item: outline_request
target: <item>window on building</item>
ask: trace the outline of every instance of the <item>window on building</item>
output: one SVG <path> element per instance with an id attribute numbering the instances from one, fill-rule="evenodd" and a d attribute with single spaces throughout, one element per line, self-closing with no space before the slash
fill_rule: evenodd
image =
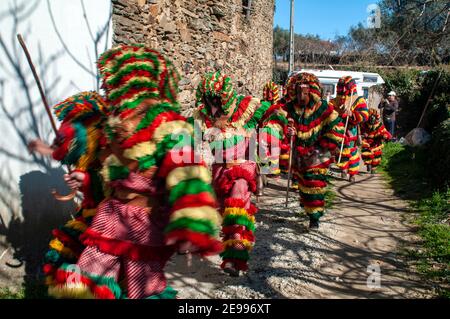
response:
<path id="1" fill-rule="evenodd" d="M 250 17 L 251 12 L 252 8 L 252 0 L 242 0 L 243 14 L 245 15 L 246 19 L 249 19 Z"/>

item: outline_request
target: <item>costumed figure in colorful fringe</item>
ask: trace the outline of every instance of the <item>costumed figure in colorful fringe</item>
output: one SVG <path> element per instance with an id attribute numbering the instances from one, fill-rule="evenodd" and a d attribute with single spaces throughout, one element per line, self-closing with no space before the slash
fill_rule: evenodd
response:
<path id="1" fill-rule="evenodd" d="M 268 183 L 267 177 L 273 177 L 278 178 L 282 169 L 281 164 L 281 160 L 284 155 L 283 153 L 283 147 L 285 148 L 284 142 L 286 137 L 280 142 L 280 156 L 278 160 L 274 158 L 272 161 L 264 163 L 258 163 L 257 191 L 256 194 L 258 196 L 262 196 L 264 188 Z M 281 113 L 283 109 L 283 104 L 279 103 L 280 99 L 278 86 L 272 81 L 268 81 L 263 88 L 263 97 L 262 101 L 269 103 L 273 106 L 272 110 L 279 109 Z M 261 172 L 266 172 L 266 174 L 261 174 Z M 274 168 L 271 171 L 270 167 Z"/>
<path id="2" fill-rule="evenodd" d="M 344 145 L 337 164 L 338 168 L 342 171 L 342 178 L 346 179 L 348 173 L 350 182 L 355 182 L 355 177 L 359 171 L 361 157 L 358 144 L 361 144 L 360 125 L 368 120 L 368 107 L 366 101 L 363 96 L 358 96 L 356 82 L 351 76 L 345 76 L 338 80 L 337 89 L 337 97 L 330 102 L 334 105 L 335 109 L 340 115 L 344 124 L 347 123 Z"/>
<path id="3" fill-rule="evenodd" d="M 370 108 L 369 111 L 369 117 L 368 121 L 362 124 L 361 128 L 361 132 L 363 137 L 362 146 L 362 158 L 364 163 L 367 167 L 367 172 L 374 174 L 377 167 L 381 162 L 382 155 L 383 143 L 392 139 L 392 137 L 383 124 L 377 110 Z"/>
<path id="4" fill-rule="evenodd" d="M 65 179 L 73 189 L 78 189 L 82 192 L 83 198 L 79 209 L 73 219 L 69 221 L 64 225 L 52 231 L 52 239 L 49 244 L 49 249 L 44 258 L 43 271 L 45 275 L 45 283 L 50 287 L 55 286 L 55 275 L 59 267 L 67 263 L 76 263 L 85 247 L 80 240 L 80 237 L 91 223 L 97 207 L 104 197 L 100 175 L 101 163 L 100 159 L 105 142 L 102 132 L 107 113 L 106 103 L 100 95 L 94 92 L 83 92 L 73 96 L 54 106 L 54 111 L 58 119 L 62 122 L 55 139 L 51 147 L 39 139 L 30 142 L 28 146 L 30 151 L 53 157 L 56 160 L 71 167 L 71 172 L 65 175 Z"/>
<path id="5" fill-rule="evenodd" d="M 179 77 L 172 63 L 160 53 L 140 45 L 119 45 L 101 55 L 98 65 L 110 112 L 105 128 L 105 132 L 109 153 L 102 162 L 101 173 L 107 198 L 100 204 L 89 228 L 82 234 L 81 239 L 86 246 L 76 264 L 64 264 L 55 275 L 56 284 L 49 293 L 54 296 L 62 298 L 135 299 L 174 298 L 176 293 L 167 283 L 163 268 L 175 251 L 182 253 L 214 254 L 222 251 L 222 244 L 217 237 L 222 218 L 216 209 L 216 201 L 211 184 L 211 175 L 203 163 L 196 160 L 193 148 L 192 127 L 180 113 L 177 100 L 178 82 Z"/>
<path id="6" fill-rule="evenodd" d="M 293 155 L 293 172 L 299 183 L 300 203 L 309 217 L 309 227 L 313 229 L 319 227 L 319 220 L 324 214 L 326 188 L 327 184 L 327 171 L 333 160 L 333 155 L 338 149 L 344 137 L 344 128 L 338 113 L 334 110 L 333 106 L 321 99 L 322 89 L 318 79 L 315 75 L 308 73 L 298 73 L 288 80 L 286 97 L 288 114 L 294 121 L 294 126 L 288 128 L 289 135 L 295 135 Z"/>
<path id="7" fill-rule="evenodd" d="M 251 202 L 251 196 L 256 190 L 257 171 L 256 162 L 256 138 L 258 138 L 259 158 L 263 161 L 277 161 L 279 154 L 279 142 L 283 137 L 282 130 L 287 118 L 279 113 L 278 107 L 249 96 L 241 96 L 236 93 L 229 77 L 216 72 L 207 74 L 202 79 L 197 89 L 196 100 L 197 109 L 194 113 L 193 119 L 196 126 L 200 127 L 203 133 L 203 139 L 208 142 L 214 161 L 212 165 L 213 185 L 218 198 L 223 220 L 222 229 L 224 252 L 220 255 L 223 259 L 221 267 L 226 272 L 233 276 L 238 276 L 240 271 L 247 271 L 249 254 L 254 244 L 255 216 L 257 209 Z"/>

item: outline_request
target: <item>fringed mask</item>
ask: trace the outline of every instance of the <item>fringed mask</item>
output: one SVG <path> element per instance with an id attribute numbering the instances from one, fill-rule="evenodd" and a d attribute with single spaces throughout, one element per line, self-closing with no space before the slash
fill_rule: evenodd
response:
<path id="1" fill-rule="evenodd" d="M 308 86 L 309 95 L 310 99 L 309 106 L 315 105 L 321 101 L 322 92 L 322 88 L 318 79 L 316 76 L 310 73 L 298 73 L 291 77 L 290 77 L 286 86 L 286 101 L 292 103 L 298 103 L 298 90 L 301 90 L 302 86 L 304 87 Z"/>
<path id="2" fill-rule="evenodd" d="M 266 83 L 263 89 L 263 98 L 265 101 L 269 101 L 273 104 L 277 103 L 279 100 L 280 99 L 278 86 L 272 81 L 270 81 Z"/>
<path id="3" fill-rule="evenodd" d="M 94 92 L 83 92 L 73 96 L 54 106 L 54 112 L 58 119 L 62 122 L 52 146 L 54 148 L 53 157 L 64 164 L 73 165 L 78 169 L 85 170 L 95 158 L 95 157 L 101 137 L 101 124 L 106 117 L 107 111 L 106 103 L 98 93 Z"/>
<path id="4" fill-rule="evenodd" d="M 106 98 L 115 113 L 120 113 L 129 112 L 139 106 L 143 101 L 151 99 L 177 106 L 178 83 L 180 79 L 179 75 L 172 63 L 159 52 L 148 48 L 143 45 L 137 44 L 131 45 L 119 45 L 107 51 L 101 55 L 97 63 L 99 68 L 102 79 L 102 86 L 106 93 Z M 126 114 L 123 114 L 122 118 L 126 118 Z"/>
<path id="5" fill-rule="evenodd" d="M 150 125 L 156 114 L 166 111 L 179 112 L 179 105 L 177 100 L 179 76 L 172 62 L 159 52 L 139 44 L 125 45 L 121 44 L 111 49 L 102 54 L 97 62 L 102 79 L 102 86 L 106 93 L 106 98 L 112 109 L 112 113 L 105 128 L 109 140 L 121 143 L 131 138 Z"/>
<path id="6" fill-rule="evenodd" d="M 341 78 L 340 78 L 337 85 L 337 96 L 343 98 L 358 94 L 357 93 L 357 86 L 355 80 L 350 76 L 345 76 Z"/>
<path id="7" fill-rule="evenodd" d="M 216 115 L 213 117 L 218 117 L 222 115 L 230 115 L 233 110 L 233 106 L 237 97 L 237 95 L 232 85 L 231 78 L 225 75 L 221 75 L 219 71 L 213 73 L 209 73 L 204 76 L 197 88 L 196 95 L 196 105 L 201 108 L 202 112 L 208 115 Z M 213 109 L 217 108 L 217 110 Z"/>

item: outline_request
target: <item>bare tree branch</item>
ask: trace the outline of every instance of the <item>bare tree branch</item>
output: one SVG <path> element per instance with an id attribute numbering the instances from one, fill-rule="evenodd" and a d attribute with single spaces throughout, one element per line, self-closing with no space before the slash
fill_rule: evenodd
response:
<path id="1" fill-rule="evenodd" d="M 80 61 L 78 60 L 68 47 L 59 31 L 58 26 L 57 28 L 56 24 L 49 0 L 47 0 L 48 9 L 53 27 L 54 30 L 60 42 L 64 49 L 74 62 L 82 69 L 90 75 L 95 77 L 97 75 L 94 73 Z"/>
<path id="2" fill-rule="evenodd" d="M 8 156 L 10 158 L 20 161 L 20 162 L 29 164 L 33 164 L 36 163 L 32 160 L 21 155 L 13 153 L 1 146 L 0 147 L 0 154 Z"/>

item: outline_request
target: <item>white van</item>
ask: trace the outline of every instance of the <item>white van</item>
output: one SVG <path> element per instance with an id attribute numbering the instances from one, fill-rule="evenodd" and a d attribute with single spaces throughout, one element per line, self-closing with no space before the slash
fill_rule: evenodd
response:
<path id="1" fill-rule="evenodd" d="M 369 99 L 369 89 L 373 86 L 382 84 L 386 83 L 378 73 L 347 71 L 321 70 L 303 69 L 294 73 L 294 74 L 299 73 L 305 73 L 303 72 L 311 73 L 317 76 L 322 85 L 323 89 L 324 99 L 327 95 L 327 92 L 330 92 L 332 98 L 336 97 L 336 87 L 338 82 L 341 77 L 346 76 L 351 76 L 355 81 L 357 85 L 357 91 L 359 96 L 363 96 L 367 99 Z"/>

